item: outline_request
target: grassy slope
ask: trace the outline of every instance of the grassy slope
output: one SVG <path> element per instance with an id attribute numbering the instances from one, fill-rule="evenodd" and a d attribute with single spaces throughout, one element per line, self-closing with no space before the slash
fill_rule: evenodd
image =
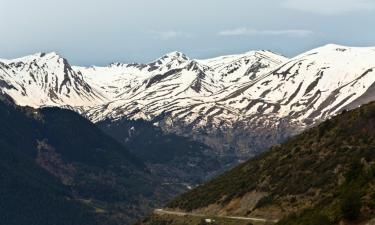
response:
<path id="1" fill-rule="evenodd" d="M 374 207 L 375 199 L 373 164 L 375 163 L 375 102 L 352 111 L 346 112 L 292 139 L 281 145 L 273 147 L 267 152 L 245 163 L 209 182 L 177 198 L 169 203 L 168 207 L 181 209 L 189 211 L 206 207 L 213 203 L 225 206 L 231 201 L 253 191 L 267 193 L 247 214 L 257 211 L 266 210 L 271 207 L 279 210 L 281 217 L 293 212 L 298 212 L 279 224 L 306 224 L 298 223 L 298 219 L 314 220 L 312 219 L 326 220 L 330 223 L 335 223 L 345 218 L 343 210 L 346 199 L 353 196 L 360 199 L 361 207 L 359 219 L 366 219 L 375 213 Z M 360 165 L 356 172 L 352 173 L 350 180 L 347 176 L 356 164 Z"/>

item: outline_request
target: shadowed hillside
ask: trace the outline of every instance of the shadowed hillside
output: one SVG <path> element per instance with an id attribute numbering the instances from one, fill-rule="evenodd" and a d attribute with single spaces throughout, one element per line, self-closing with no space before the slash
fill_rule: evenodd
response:
<path id="1" fill-rule="evenodd" d="M 72 224 L 127 224 L 132 220 L 149 212 L 151 208 L 165 201 L 174 192 L 163 186 L 153 178 L 145 165 L 119 143 L 108 136 L 88 120 L 71 111 L 55 108 L 45 108 L 38 110 L 14 106 L 13 104 L 0 102 L 0 166 L 1 170 L 0 177 L 0 218 L 2 223 L 9 225 L 15 224 L 20 225 L 41 224 L 45 225 Z"/>
<path id="2" fill-rule="evenodd" d="M 95 124 L 109 135 L 121 143 L 135 155 L 145 162 L 149 168 L 153 170 L 154 174 L 158 176 L 166 182 L 177 184 L 182 183 L 191 186 L 201 184 L 218 172 L 224 170 L 227 164 L 235 160 L 228 157 L 222 158 L 212 154 L 212 149 L 206 145 L 192 140 L 188 138 L 169 133 L 165 133 L 159 128 L 154 126 L 152 122 L 141 120 L 132 120 L 123 119 L 116 121 L 106 120 Z"/>

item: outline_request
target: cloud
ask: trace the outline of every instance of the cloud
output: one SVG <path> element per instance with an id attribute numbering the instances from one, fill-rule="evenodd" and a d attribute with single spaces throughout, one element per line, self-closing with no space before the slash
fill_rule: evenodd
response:
<path id="1" fill-rule="evenodd" d="M 169 40 L 179 38 L 190 38 L 194 35 L 180 31 L 173 30 L 159 31 L 151 30 L 150 33 L 153 34 L 154 37 L 163 40 Z"/>
<path id="2" fill-rule="evenodd" d="M 305 37 L 309 36 L 313 34 L 313 32 L 308 30 L 293 29 L 283 30 L 260 30 L 245 28 L 237 28 L 235 29 L 219 31 L 221 32 L 217 33 L 221 36 L 254 36 L 258 35 L 271 36 L 281 36 L 300 37 Z"/>
<path id="3" fill-rule="evenodd" d="M 290 9 L 309 12 L 329 15 L 332 14 L 338 14 L 356 11 L 369 11 L 375 9 L 375 0 L 285 0 L 282 2 L 282 6 Z"/>

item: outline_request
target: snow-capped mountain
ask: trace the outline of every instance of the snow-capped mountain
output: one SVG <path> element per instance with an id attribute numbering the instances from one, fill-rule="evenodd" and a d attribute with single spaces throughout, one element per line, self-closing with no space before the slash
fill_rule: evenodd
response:
<path id="1" fill-rule="evenodd" d="M 294 121 L 309 124 L 317 120 L 324 119 L 338 112 L 350 103 L 355 104 L 359 97 L 364 95 L 375 81 L 375 48 L 351 48 L 335 45 L 328 45 L 323 47 L 315 49 L 291 59 L 285 63 L 268 73 L 264 73 L 260 76 L 242 85 L 238 90 L 220 95 L 217 102 L 218 103 L 229 106 L 234 109 L 241 111 L 241 115 L 253 116 L 260 113 L 265 114 L 272 114 L 280 118 L 290 117 Z"/>
<path id="2" fill-rule="evenodd" d="M 225 56 L 203 60 L 191 59 L 179 52 L 173 52 L 147 64 L 130 64 L 114 63 L 106 67 L 71 67 L 62 59 L 62 64 L 54 57 L 36 55 L 16 60 L 2 60 L 0 75 L 1 89 L 12 97 L 20 104 L 35 106 L 52 104 L 57 105 L 85 106 L 85 115 L 94 122 L 105 120 L 132 119 L 142 119 L 151 121 L 165 131 L 187 136 L 203 142 L 214 148 L 217 152 L 247 157 L 313 125 L 347 108 L 354 108 L 375 99 L 374 85 L 375 81 L 375 48 L 354 48 L 335 45 L 328 45 L 312 50 L 290 59 L 268 51 L 253 51 L 242 54 Z M 37 85 L 32 82 L 28 85 L 28 70 L 21 68 L 28 68 L 34 64 L 39 65 L 32 70 L 45 80 Z M 44 87 L 56 87 L 57 79 L 62 88 L 52 89 L 59 94 L 57 100 L 48 95 L 50 89 Z M 55 79 L 56 74 L 63 77 L 71 77 L 69 82 L 62 82 L 60 77 Z M 15 61 L 23 65 L 29 65 L 20 68 Z M 70 92 L 63 86 L 68 85 Z M 24 96 L 23 92 L 32 94 Z M 21 82 L 23 86 L 15 86 Z"/>
<path id="3" fill-rule="evenodd" d="M 226 151 L 231 148 L 235 148 L 236 154 L 244 156 L 262 150 L 270 145 L 280 142 L 288 136 L 299 132 L 329 117 L 338 113 L 345 108 L 356 107 L 364 103 L 375 99 L 371 87 L 375 80 L 375 52 L 374 48 L 352 48 L 335 45 L 326 45 L 295 57 L 289 60 L 279 55 L 265 51 L 251 52 L 241 55 L 226 56 L 204 60 L 187 60 L 163 74 L 138 75 L 142 78 L 139 85 L 130 88 L 128 94 L 120 95 L 118 99 L 110 103 L 91 109 L 87 113 L 88 117 L 95 121 L 108 117 L 115 120 L 124 116 L 133 119 L 140 118 L 153 121 L 167 131 L 193 137 L 210 145 L 221 151 Z M 202 83 L 207 86 L 206 91 L 196 92 L 190 84 L 197 76 L 206 78 Z M 180 79 L 187 72 L 190 81 Z M 196 68 L 193 72 L 188 68 Z M 149 81 L 157 79 L 155 83 Z M 86 78 L 89 74 L 84 73 Z M 195 65 L 190 67 L 185 65 Z"/>
<path id="4" fill-rule="evenodd" d="M 135 119 L 139 118 L 150 120 L 162 114 L 173 112 L 177 112 L 181 109 L 193 104 L 199 104 L 213 100 L 222 93 L 228 93 L 232 90 L 235 90 L 241 84 L 245 83 L 270 70 L 277 65 L 288 60 L 284 57 L 267 51 L 254 51 L 239 55 L 226 56 L 205 60 L 191 60 L 182 53 L 174 52 L 166 55 L 155 61 L 148 64 L 112 64 L 107 67 L 92 67 L 88 68 L 74 67 L 78 72 L 82 73 L 86 80 L 90 80 L 95 86 L 110 94 L 113 100 L 108 104 L 102 105 L 88 112 L 89 118 L 96 122 L 108 117 L 115 119 L 125 116 Z"/>
<path id="5" fill-rule="evenodd" d="M 312 50 L 296 57 L 269 73 L 265 74 L 242 87 L 240 91 L 236 91 L 224 97 L 220 102 L 224 102 L 238 109 L 242 110 L 244 114 L 251 115 L 258 113 L 262 113 L 266 114 L 271 112 L 281 118 L 289 118 L 298 122 L 310 124 L 317 120 L 324 119 L 337 113 L 350 103 L 354 104 L 354 102 L 368 91 L 370 86 L 375 83 L 375 48 L 351 48 L 335 45 L 328 45 L 323 47 Z"/>
<path id="6" fill-rule="evenodd" d="M 112 100 L 136 99 L 139 101 L 142 99 L 155 99 L 161 95 L 164 100 L 166 95 L 173 96 L 179 96 L 192 97 L 195 95 L 204 95 L 211 94 L 223 88 L 216 83 L 215 74 L 207 67 L 193 60 L 189 60 L 186 56 L 178 52 L 174 52 L 164 56 L 157 60 L 148 64 L 112 64 L 107 67 L 91 67 L 89 68 L 75 67 L 76 70 L 84 75 L 85 79 L 89 80 L 92 84 L 111 96 Z"/>
<path id="7" fill-rule="evenodd" d="M 286 61 L 287 59 L 280 55 L 267 51 L 250 51 L 250 52 L 243 54 L 222 56 L 210 59 L 203 60 L 199 60 L 199 62 L 211 68 L 215 71 L 221 75 L 220 80 L 221 81 L 228 86 L 245 82 L 255 79 L 259 74 L 264 73 L 268 69 L 272 68 Z"/>
<path id="8" fill-rule="evenodd" d="M 0 59 L 0 87 L 2 92 L 7 94 L 15 100 L 17 104 L 24 106 L 26 105 L 34 107 L 38 107 L 47 105 L 52 106 L 58 106 L 65 105 L 74 106 L 91 106 L 100 104 L 104 102 L 105 97 L 95 90 L 87 83 L 84 80 L 81 74 L 74 71 L 69 64 L 67 60 L 53 52 L 47 54 L 41 53 L 21 58 L 10 60 L 6 60 Z"/>

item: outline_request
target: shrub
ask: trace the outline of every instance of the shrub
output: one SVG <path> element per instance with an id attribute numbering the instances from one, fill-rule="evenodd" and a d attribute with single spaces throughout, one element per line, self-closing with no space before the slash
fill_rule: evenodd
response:
<path id="1" fill-rule="evenodd" d="M 278 224 L 283 225 L 331 225 L 333 224 L 329 218 L 325 215 L 319 212 L 314 210 L 308 209 L 299 214 L 291 213 L 288 217 L 281 220 Z"/>
<path id="2" fill-rule="evenodd" d="M 354 191 L 348 191 L 344 196 L 341 203 L 341 212 L 344 219 L 353 220 L 355 220 L 359 218 L 362 204 L 361 203 L 361 197 L 359 193 Z"/>
<path id="3" fill-rule="evenodd" d="M 319 213 L 316 214 L 315 214 L 310 218 L 309 218 L 306 224 L 309 225 L 330 225 L 332 224 L 328 217 L 325 215 L 323 215 Z"/>
<path id="4" fill-rule="evenodd" d="M 354 180 L 358 178 L 358 176 L 362 173 L 363 167 L 363 166 L 358 159 L 356 159 L 352 162 L 350 170 L 345 174 L 346 182 L 349 183 Z"/>
<path id="5" fill-rule="evenodd" d="M 260 199 L 257 203 L 255 207 L 256 208 L 260 208 L 272 203 L 274 201 L 274 197 L 269 195 L 267 196 L 265 196 Z"/>

